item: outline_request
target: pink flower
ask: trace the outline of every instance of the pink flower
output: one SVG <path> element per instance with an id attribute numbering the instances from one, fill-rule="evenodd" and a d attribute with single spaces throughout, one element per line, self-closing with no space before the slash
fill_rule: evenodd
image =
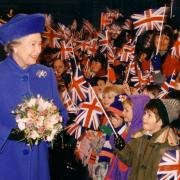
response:
<path id="1" fill-rule="evenodd" d="M 38 129 L 38 133 L 43 134 L 45 131 L 45 127 L 43 126 Z"/>
<path id="2" fill-rule="evenodd" d="M 34 130 L 30 133 L 29 138 L 35 139 L 34 140 L 40 137 L 41 136 L 37 133 L 38 132 Z"/>

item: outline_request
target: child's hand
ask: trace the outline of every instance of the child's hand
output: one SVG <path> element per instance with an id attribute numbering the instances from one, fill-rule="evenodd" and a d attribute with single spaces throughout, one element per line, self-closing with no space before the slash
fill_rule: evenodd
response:
<path id="1" fill-rule="evenodd" d="M 131 95 L 131 91 L 129 86 L 128 83 L 124 83 L 123 86 L 123 88 L 125 92 L 127 95 Z"/>

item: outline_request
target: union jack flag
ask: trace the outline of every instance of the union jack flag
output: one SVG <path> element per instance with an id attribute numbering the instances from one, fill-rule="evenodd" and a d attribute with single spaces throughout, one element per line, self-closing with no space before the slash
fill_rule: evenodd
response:
<path id="1" fill-rule="evenodd" d="M 98 48 L 97 39 L 93 39 L 90 41 L 90 45 L 87 52 L 89 55 L 95 55 Z"/>
<path id="2" fill-rule="evenodd" d="M 96 31 L 92 24 L 87 20 L 83 20 L 83 27 L 81 27 L 91 33 L 94 33 L 92 32 Z"/>
<path id="3" fill-rule="evenodd" d="M 180 59 L 180 35 L 175 43 L 172 48 L 172 53 L 171 51 L 172 56 L 178 59 Z"/>
<path id="4" fill-rule="evenodd" d="M 107 16 L 113 20 L 115 20 L 119 18 L 119 17 L 123 17 L 123 14 L 118 11 L 120 10 L 111 9 L 107 8 L 107 13 L 106 11 Z"/>
<path id="5" fill-rule="evenodd" d="M 168 151 L 163 155 L 159 165 L 159 168 L 157 174 L 157 179 L 160 180 L 180 180 L 180 150 L 170 150 Z"/>
<path id="6" fill-rule="evenodd" d="M 131 83 L 132 83 L 134 87 L 142 89 L 143 86 L 150 83 L 151 79 L 149 75 L 149 73 L 145 74 L 143 74 L 139 66 L 137 64 L 136 69 L 136 71 L 137 75 L 132 77 L 131 79 Z"/>
<path id="7" fill-rule="evenodd" d="M 53 48 L 57 47 L 58 43 L 58 39 L 62 38 L 61 34 L 57 33 L 54 29 L 49 26 L 48 25 L 47 29 L 48 30 L 41 35 L 46 38 L 48 42 L 49 47 Z"/>
<path id="8" fill-rule="evenodd" d="M 133 24 L 131 20 L 130 19 L 126 19 L 124 23 L 121 27 L 123 29 L 128 30 L 132 30 L 132 26 L 133 28 L 132 24 Z"/>
<path id="9" fill-rule="evenodd" d="M 105 34 L 106 35 L 99 33 L 98 37 L 100 38 L 99 41 L 99 46 L 101 46 L 102 47 L 101 52 L 104 52 L 106 50 L 110 52 L 112 55 L 113 53 L 110 43 L 108 36 L 108 29 L 107 31 L 106 29 Z"/>
<path id="10" fill-rule="evenodd" d="M 74 104 L 68 92 L 67 91 L 66 89 L 62 94 L 62 100 L 63 104 L 65 107 L 68 113 L 72 113 L 77 114 L 79 110 L 79 108 L 75 105 L 77 104 Z"/>
<path id="11" fill-rule="evenodd" d="M 60 33 L 63 38 L 63 39 L 67 40 L 70 39 L 71 35 L 71 32 L 69 28 L 68 28 L 64 25 L 60 23 L 58 23 L 58 33 Z"/>
<path id="12" fill-rule="evenodd" d="M 86 80 L 85 80 L 83 75 L 79 67 L 77 67 L 76 70 L 75 74 L 72 81 L 70 85 L 70 94 L 72 98 L 72 100 L 75 104 L 79 105 L 79 103 L 86 100 L 88 96 L 88 93 L 89 85 Z"/>
<path id="13" fill-rule="evenodd" d="M 150 9 L 144 11 L 144 14 L 134 14 L 130 17 L 134 20 L 133 25 L 134 23 L 134 28 L 138 30 L 136 34 L 138 36 L 145 31 L 149 30 L 158 29 L 156 30 L 161 30 L 161 27 L 164 22 L 163 22 L 165 14 L 168 12 L 166 11 L 170 8 L 164 7 L 160 7 L 160 8 L 156 10 Z"/>
<path id="14" fill-rule="evenodd" d="M 91 43 L 90 41 L 77 41 L 77 45 L 78 44 L 75 48 L 75 51 L 80 49 L 82 51 L 88 51 L 89 48 Z"/>
<path id="15" fill-rule="evenodd" d="M 111 54 L 111 52 L 107 52 L 107 55 L 108 63 L 113 65 L 116 59 L 117 58 L 113 55 L 115 54 Z"/>
<path id="16" fill-rule="evenodd" d="M 66 59 L 66 60 L 70 58 L 75 58 L 74 53 L 74 48 L 73 48 L 71 40 L 69 40 L 66 44 L 65 41 L 61 41 L 59 45 L 58 43 L 58 48 L 59 46 L 60 50 L 57 54 L 58 58 L 60 56 L 62 60 Z"/>
<path id="17" fill-rule="evenodd" d="M 117 53 L 117 57 L 120 57 L 120 61 L 125 62 L 127 62 L 133 59 L 134 57 L 134 55 L 133 55 L 135 51 L 135 46 L 126 44 L 120 49 L 119 50 Z"/>
<path id="18" fill-rule="evenodd" d="M 108 25 L 112 24 L 113 20 L 113 19 L 110 15 L 110 14 L 102 12 L 101 14 L 101 18 L 100 27 L 102 31 L 107 25 Z"/>
<path id="19" fill-rule="evenodd" d="M 79 139 L 79 138 L 83 133 L 85 130 L 81 125 L 74 123 L 70 125 L 66 128 L 68 129 L 67 132 L 68 134 L 73 136 L 76 138 L 74 139 Z"/>
<path id="20" fill-rule="evenodd" d="M 177 76 L 175 70 L 170 77 L 168 77 L 166 81 L 162 84 L 159 95 L 158 94 L 158 98 L 160 98 L 160 99 L 164 97 L 170 92 L 173 90 L 174 90 L 176 79 Z"/>
<path id="21" fill-rule="evenodd" d="M 82 124 L 82 126 L 86 128 L 90 128 L 96 130 L 98 129 L 100 122 L 100 115 L 102 115 L 102 109 L 100 103 L 97 98 L 92 88 L 89 88 L 88 100 L 87 101 L 80 104 L 80 110 L 81 108 L 79 115 L 76 117 L 75 122 L 78 124 Z"/>

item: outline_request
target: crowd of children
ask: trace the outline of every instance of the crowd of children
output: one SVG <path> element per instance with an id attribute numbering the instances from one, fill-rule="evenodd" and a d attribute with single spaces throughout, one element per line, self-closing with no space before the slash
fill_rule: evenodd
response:
<path id="1" fill-rule="evenodd" d="M 74 104 L 81 110 L 82 106 L 81 103 L 87 101 L 84 99 L 80 103 L 73 99 L 71 91 L 74 86 L 73 83 L 78 81 L 78 75 L 75 79 L 76 70 L 79 69 L 84 81 L 91 86 L 103 109 L 103 113 L 99 118 L 99 124 L 98 128 L 87 127 L 76 135 L 66 131 L 61 139 L 65 141 L 60 143 L 67 145 L 66 149 L 71 148 L 71 159 L 67 158 L 60 158 L 54 168 L 60 168 L 61 160 L 67 161 L 64 165 L 68 173 L 65 175 L 59 174 L 52 170 L 53 179 L 60 177 L 67 179 L 81 171 L 82 176 L 77 175 L 79 179 L 107 180 L 146 179 L 154 179 L 169 176 L 160 170 L 160 162 L 164 160 L 165 153 L 179 153 L 179 115 L 180 111 L 179 92 L 180 63 L 178 50 L 174 51 L 175 41 L 179 42 L 179 32 L 175 34 L 174 30 L 168 25 L 163 25 L 161 32 L 154 30 L 149 30 L 136 37 L 132 22 L 128 19 L 125 19 L 120 16 L 119 11 L 113 10 L 106 13 L 114 14 L 113 21 L 98 32 L 88 21 L 84 21 L 81 31 L 69 28 L 63 31 L 69 38 L 61 34 L 62 37 L 67 44 L 61 47 L 59 54 L 54 48 L 50 55 L 52 59 L 44 64 L 53 67 L 56 75 L 59 87 L 60 95 L 65 91 L 69 92 L 69 97 L 71 97 Z M 84 126 L 77 123 L 77 114 L 71 115 L 67 127 L 75 122 L 76 126 Z M 56 159 L 57 156 L 62 157 L 63 152 L 58 151 L 51 155 Z M 179 178 L 178 169 L 173 177 Z M 74 140 L 72 144 L 69 139 Z M 72 54 L 72 45 L 74 49 Z M 46 53 L 47 46 L 44 51 Z M 69 48 L 69 52 L 65 50 Z M 169 177 L 174 175 L 170 174 Z"/>

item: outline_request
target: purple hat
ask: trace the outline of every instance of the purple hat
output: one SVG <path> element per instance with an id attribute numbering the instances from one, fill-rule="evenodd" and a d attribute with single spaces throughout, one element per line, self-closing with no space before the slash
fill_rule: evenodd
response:
<path id="1" fill-rule="evenodd" d="M 148 102 L 149 102 L 150 98 L 148 96 L 144 95 L 132 95 L 128 96 L 128 99 L 130 99 L 133 105 L 133 116 L 130 127 L 129 128 L 128 133 L 126 137 L 126 142 L 129 142 L 131 140 L 131 136 L 135 133 L 142 128 L 142 119 L 144 112 L 145 107 Z"/>
<path id="2" fill-rule="evenodd" d="M 0 26 L 0 43 L 4 45 L 12 41 L 12 40 L 20 38 L 30 34 L 39 33 L 43 32 L 45 24 L 45 17 L 41 14 L 30 14 L 32 15 L 24 14 L 19 14 L 15 16 L 14 16 L 11 20 L 4 24 L 5 25 Z"/>

